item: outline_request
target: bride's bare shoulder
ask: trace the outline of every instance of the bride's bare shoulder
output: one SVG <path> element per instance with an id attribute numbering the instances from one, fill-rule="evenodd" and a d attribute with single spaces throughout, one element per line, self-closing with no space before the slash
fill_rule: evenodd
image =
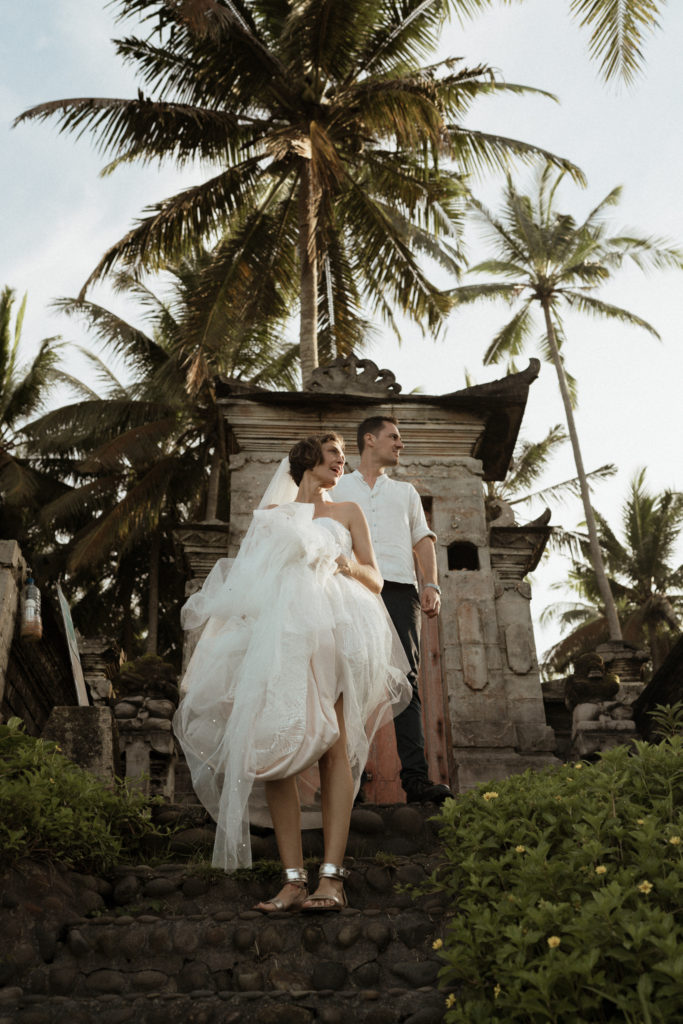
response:
<path id="1" fill-rule="evenodd" d="M 358 524 L 365 523 L 365 516 L 359 504 L 353 501 L 346 501 L 344 502 L 335 502 L 335 506 L 339 511 L 337 518 L 342 522 L 344 526 L 351 530 Z"/>
<path id="2" fill-rule="evenodd" d="M 353 514 L 356 510 L 361 511 L 360 507 L 358 503 L 353 501 L 335 501 L 334 506 L 341 511 Z"/>

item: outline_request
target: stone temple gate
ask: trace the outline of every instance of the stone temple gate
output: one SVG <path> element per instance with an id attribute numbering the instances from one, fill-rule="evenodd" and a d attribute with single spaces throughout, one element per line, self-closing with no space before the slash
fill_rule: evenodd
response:
<path id="1" fill-rule="evenodd" d="M 373 362 L 351 356 L 315 371 L 306 392 L 269 392 L 225 380 L 219 393 L 230 440 L 230 529 L 209 523 L 179 531 L 189 574 L 188 593 L 198 588 L 217 556 L 235 555 L 257 505 L 279 461 L 296 441 L 309 434 L 335 429 L 346 439 L 349 466 L 356 468 L 355 427 L 365 416 L 386 413 L 397 417 L 405 444 L 400 466 L 391 474 L 416 486 L 437 537 L 437 556 L 443 601 L 437 636 L 425 638 L 435 649 L 426 653 L 443 698 L 441 739 L 447 746 L 440 776 L 447 775 L 455 792 L 465 790 L 483 781 L 554 763 L 555 736 L 546 723 L 530 611 L 531 592 L 525 577 L 537 564 L 550 532 L 546 525 L 516 526 L 510 514 L 487 519 L 483 482 L 505 478 L 526 404 L 529 387 L 539 373 L 539 362 L 533 359 L 527 370 L 497 381 L 438 396 L 402 395 L 390 371 L 379 371 Z"/>

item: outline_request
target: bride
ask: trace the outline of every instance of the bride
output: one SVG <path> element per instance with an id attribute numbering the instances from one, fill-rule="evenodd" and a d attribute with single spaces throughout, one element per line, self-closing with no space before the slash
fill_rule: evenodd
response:
<path id="1" fill-rule="evenodd" d="M 363 511 L 353 502 L 332 502 L 327 495 L 344 472 L 344 445 L 338 434 L 327 434 L 297 442 L 270 484 L 231 570 L 223 559 L 213 568 L 200 593 L 190 597 L 183 610 L 183 628 L 205 626 L 181 685 L 182 700 L 174 719 L 174 730 L 184 750 L 196 793 L 218 824 L 212 864 L 227 871 L 251 865 L 249 823 L 273 825 L 284 871 L 282 888 L 275 897 L 256 905 L 264 914 L 280 910 L 337 910 L 346 904 L 343 863 L 352 808 L 373 733 L 389 714 L 398 714 L 409 702 L 412 691 L 404 673 L 408 663 L 379 596 L 382 584 Z M 322 819 L 325 859 L 319 870 L 317 890 L 309 896 L 303 861 L 301 827 L 317 827 Z"/>

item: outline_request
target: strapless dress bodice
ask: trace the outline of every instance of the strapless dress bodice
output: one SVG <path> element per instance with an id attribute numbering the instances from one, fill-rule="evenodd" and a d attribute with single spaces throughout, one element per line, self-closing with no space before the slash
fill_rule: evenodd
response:
<path id="1" fill-rule="evenodd" d="M 319 524 L 331 532 L 340 545 L 343 554 L 350 558 L 352 551 L 352 540 L 350 532 L 347 527 L 331 517 L 324 516 L 315 518 L 314 522 Z"/>

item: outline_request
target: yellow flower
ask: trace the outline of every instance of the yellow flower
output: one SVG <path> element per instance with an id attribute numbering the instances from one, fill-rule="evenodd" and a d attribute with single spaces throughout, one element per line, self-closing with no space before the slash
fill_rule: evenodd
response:
<path id="1" fill-rule="evenodd" d="M 559 936 L 555 935 L 548 937 L 547 941 L 548 947 L 552 949 L 556 948 L 560 946 L 561 940 Z"/>
<path id="2" fill-rule="evenodd" d="M 451 1008 L 456 1001 L 456 997 L 454 993 L 450 993 L 446 999 L 445 1004 L 447 1008 Z"/>
<path id="3" fill-rule="evenodd" d="M 483 799 L 489 801 L 498 798 L 498 793 L 494 791 L 488 791 L 483 794 Z"/>
<path id="4" fill-rule="evenodd" d="M 60 753 L 63 752 L 61 746 L 57 745 L 55 745 L 55 750 Z"/>
<path id="5" fill-rule="evenodd" d="M 578 770 L 582 769 L 583 765 L 581 762 L 578 762 L 574 764 L 574 768 L 577 770 Z"/>
<path id="6" fill-rule="evenodd" d="M 637 824 L 642 825 L 644 824 L 644 819 L 640 818 L 638 819 L 637 820 Z"/>
<path id="7" fill-rule="evenodd" d="M 595 869 L 595 873 L 599 875 L 603 875 L 606 873 L 607 869 L 605 865 L 598 865 Z"/>
<path id="8" fill-rule="evenodd" d="M 681 843 L 681 837 L 677 835 L 676 835 L 672 836 L 669 840 L 670 845 L 680 845 Z"/>
<path id="9" fill-rule="evenodd" d="M 502 990 L 500 984 L 496 984 L 493 991 L 494 991 L 494 998 L 497 999 L 500 994 Z"/>
<path id="10" fill-rule="evenodd" d="M 645 880 L 638 885 L 638 889 L 641 893 L 645 894 L 649 894 L 653 888 L 653 884 L 647 880 Z"/>
<path id="11" fill-rule="evenodd" d="M 54 778 L 50 778 L 49 781 L 52 784 L 54 784 Z"/>
<path id="12" fill-rule="evenodd" d="M 440 938 L 438 938 L 433 941 L 432 945 L 432 949 L 437 950 L 441 949 L 443 946 L 443 940 Z"/>
<path id="13" fill-rule="evenodd" d="M 526 850 L 525 846 L 520 844 L 520 845 L 516 846 L 515 851 L 516 852 L 521 854 L 522 853 L 526 852 Z"/>

